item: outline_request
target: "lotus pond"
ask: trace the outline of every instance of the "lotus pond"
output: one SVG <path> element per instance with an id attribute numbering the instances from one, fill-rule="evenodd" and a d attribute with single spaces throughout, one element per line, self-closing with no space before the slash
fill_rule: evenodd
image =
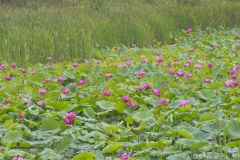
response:
<path id="1" fill-rule="evenodd" d="M 87 60 L 83 63 L 54 62 L 50 58 L 48 64 L 38 64 L 23 68 L 14 63 L 10 64 L 2 63 L 0 73 L 0 159 L 7 160 L 63 160 L 67 159 L 80 160 L 159 160 L 163 159 L 174 160 L 236 159 L 240 159 L 240 91 L 239 87 L 240 73 L 240 29 L 217 31 L 213 30 L 192 32 L 190 28 L 181 34 L 174 45 L 161 45 L 154 41 L 152 46 L 144 48 L 136 48 L 117 47 L 110 49 L 96 50 L 96 59 Z"/>

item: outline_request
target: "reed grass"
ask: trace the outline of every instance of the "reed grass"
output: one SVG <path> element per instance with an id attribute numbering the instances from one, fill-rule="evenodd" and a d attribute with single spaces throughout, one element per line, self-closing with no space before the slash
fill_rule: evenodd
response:
<path id="1" fill-rule="evenodd" d="M 76 0 L 55 0 L 44 1 L 42 0 L 30 1 L 23 0 L 14 2 L 0 4 L 0 61 L 16 62 L 23 64 L 42 62 L 46 62 L 46 57 L 62 57 L 68 60 L 78 59 L 82 60 L 94 57 L 93 48 L 100 48 L 111 47 L 121 45 L 131 46 L 135 44 L 140 47 L 151 44 L 151 39 L 156 39 L 163 43 L 173 43 L 175 33 L 179 30 L 185 29 L 189 27 L 195 27 L 203 29 L 210 27 L 218 28 L 219 26 L 228 28 L 240 26 L 240 1 L 204 0 L 192 3 L 194 0 L 189 1 L 163 0 L 84 0 L 80 1 Z"/>

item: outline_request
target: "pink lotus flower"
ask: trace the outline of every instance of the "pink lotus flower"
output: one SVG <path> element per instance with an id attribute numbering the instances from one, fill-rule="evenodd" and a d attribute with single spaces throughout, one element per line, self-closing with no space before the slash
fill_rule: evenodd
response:
<path id="1" fill-rule="evenodd" d="M 143 63 L 147 63 L 148 61 L 148 60 L 144 55 L 143 57 L 142 55 L 141 60 Z"/>
<path id="2" fill-rule="evenodd" d="M 37 105 L 41 107 L 44 107 L 45 103 L 44 100 L 41 100 L 37 102 Z"/>
<path id="3" fill-rule="evenodd" d="M 240 66 L 237 66 L 232 69 L 232 70 L 236 72 L 240 70 Z"/>
<path id="4" fill-rule="evenodd" d="M 70 113 L 66 113 L 65 116 L 66 119 L 74 119 L 76 117 L 76 113 L 74 112 L 68 112 Z"/>
<path id="5" fill-rule="evenodd" d="M 129 96 L 123 96 L 122 99 L 123 102 L 125 103 L 129 102 L 130 98 Z"/>
<path id="6" fill-rule="evenodd" d="M 144 71 L 140 71 L 136 74 L 140 77 L 144 77 L 145 76 L 145 72 Z"/>
<path id="7" fill-rule="evenodd" d="M 186 76 L 184 77 L 188 78 L 192 78 L 192 74 L 190 73 L 184 75 Z"/>
<path id="8" fill-rule="evenodd" d="M 50 78 L 46 78 L 44 81 L 46 82 L 44 83 L 48 83 L 52 81 L 51 80 Z"/>
<path id="9" fill-rule="evenodd" d="M 9 104 L 9 100 L 8 99 L 4 99 L 3 102 L 4 105 L 8 105 Z"/>
<path id="10" fill-rule="evenodd" d="M 89 66 L 90 64 L 91 66 L 91 62 L 89 60 L 85 60 L 85 64 Z"/>
<path id="11" fill-rule="evenodd" d="M 20 156 L 16 156 L 11 159 L 12 160 L 24 160 L 24 158 Z"/>
<path id="12" fill-rule="evenodd" d="M 231 53 L 236 53 L 237 52 L 237 48 L 236 50 L 235 48 L 231 50 L 233 52 Z"/>
<path id="13" fill-rule="evenodd" d="M 75 68 L 79 66 L 79 63 L 73 63 L 72 66 L 73 67 Z"/>
<path id="14" fill-rule="evenodd" d="M 121 153 L 120 159 L 122 160 L 126 160 L 130 158 L 130 157 L 127 153 L 123 153 L 122 155 Z"/>
<path id="15" fill-rule="evenodd" d="M 85 84 L 86 82 L 86 80 L 79 80 L 78 84 L 81 85 Z"/>
<path id="16" fill-rule="evenodd" d="M 193 29 L 191 28 L 189 28 L 185 31 L 188 33 L 192 33 L 193 31 Z"/>
<path id="17" fill-rule="evenodd" d="M 130 60 L 131 59 L 128 57 L 123 60 L 126 62 Z"/>
<path id="18" fill-rule="evenodd" d="M 169 69 L 168 74 L 173 75 L 177 74 L 176 73 L 174 70 L 170 70 Z"/>
<path id="19" fill-rule="evenodd" d="M 174 62 L 180 61 L 179 58 L 174 58 Z"/>
<path id="20" fill-rule="evenodd" d="M 225 81 L 224 85 L 226 86 L 224 87 L 231 88 L 237 86 L 238 86 L 238 82 L 233 80 L 228 80 L 226 81 Z"/>
<path id="21" fill-rule="evenodd" d="M 9 76 L 5 76 L 5 79 L 6 81 L 10 81 L 12 79 L 11 76 L 7 75 Z"/>
<path id="22" fill-rule="evenodd" d="M 62 92 L 64 95 L 68 95 L 70 92 L 71 91 L 67 88 L 64 88 L 63 87 Z"/>
<path id="23" fill-rule="evenodd" d="M 193 66 L 196 68 L 199 69 L 203 68 L 202 67 L 202 65 L 198 64 L 197 64 Z"/>
<path id="24" fill-rule="evenodd" d="M 96 64 L 101 64 L 101 60 L 96 60 Z"/>
<path id="25" fill-rule="evenodd" d="M 104 96 L 107 97 L 111 96 L 111 91 L 109 90 L 104 90 L 103 93 Z"/>
<path id="26" fill-rule="evenodd" d="M 172 62 L 168 62 L 167 65 L 167 67 L 172 67 L 174 64 Z"/>
<path id="27" fill-rule="evenodd" d="M 178 73 L 177 71 L 177 76 L 181 77 L 185 76 L 185 73 L 181 71 L 179 71 Z"/>
<path id="28" fill-rule="evenodd" d="M 207 65 L 209 66 L 207 67 L 212 68 L 213 64 L 212 65 L 211 63 Z"/>
<path id="29" fill-rule="evenodd" d="M 72 112 L 65 114 L 65 118 L 64 123 L 67 125 L 73 125 L 74 124 L 74 120 L 76 117 L 76 113 Z"/>
<path id="30" fill-rule="evenodd" d="M 23 73 L 27 73 L 27 69 L 23 68 L 22 68 L 19 70 Z"/>
<path id="31" fill-rule="evenodd" d="M 63 82 L 64 84 L 65 78 L 63 77 L 59 77 L 58 76 L 57 81 L 62 84 Z"/>
<path id="32" fill-rule="evenodd" d="M 143 87 L 146 89 L 151 89 L 152 87 L 152 85 L 150 84 L 143 84 Z"/>
<path id="33" fill-rule="evenodd" d="M 106 73 L 105 76 L 105 78 L 112 78 L 112 74 L 110 73 Z"/>
<path id="34" fill-rule="evenodd" d="M 31 75 L 35 75 L 35 71 L 31 71 Z"/>
<path id="35" fill-rule="evenodd" d="M 185 61 L 191 65 L 193 62 L 191 59 L 189 60 Z"/>
<path id="36" fill-rule="evenodd" d="M 236 74 L 236 71 L 232 70 L 233 71 L 228 72 L 230 76 L 231 75 Z"/>
<path id="37" fill-rule="evenodd" d="M 124 68 L 128 68 L 130 66 L 126 64 L 123 65 Z"/>
<path id="38" fill-rule="evenodd" d="M 7 69 L 7 65 L 6 64 L 2 64 L 0 67 L 2 71 L 6 71 Z"/>
<path id="39" fill-rule="evenodd" d="M 137 86 L 136 89 L 137 91 L 141 91 L 145 90 L 145 87 L 141 85 L 142 86 Z"/>
<path id="40" fill-rule="evenodd" d="M 236 71 L 230 71 L 229 74 L 231 75 L 236 74 Z"/>
<path id="41" fill-rule="evenodd" d="M 207 84 L 212 82 L 212 80 L 210 79 L 205 78 L 204 80 L 204 84 L 205 82 Z"/>
<path id="42" fill-rule="evenodd" d="M 152 85 L 148 84 L 142 84 L 144 85 L 138 86 L 137 85 L 136 90 L 141 91 L 148 89 L 151 89 L 152 87 Z"/>
<path id="43" fill-rule="evenodd" d="M 162 57 L 158 57 L 160 58 L 156 59 L 156 62 L 159 63 L 164 61 L 164 58 Z"/>
<path id="44" fill-rule="evenodd" d="M 16 68 L 17 66 L 17 64 L 16 63 L 12 63 L 11 66 L 12 68 Z"/>
<path id="45" fill-rule="evenodd" d="M 188 106 L 189 104 L 189 100 L 180 100 L 179 103 L 179 107 Z"/>
<path id="46" fill-rule="evenodd" d="M 167 98 L 161 98 L 160 101 L 157 102 L 158 107 L 159 106 L 163 105 L 167 105 L 169 103 L 169 99 Z"/>
<path id="47" fill-rule="evenodd" d="M 19 113 L 19 116 L 18 114 L 19 119 L 23 119 L 24 117 L 24 113 Z"/>
<path id="48" fill-rule="evenodd" d="M 74 118 L 73 120 L 69 119 L 65 119 L 64 122 L 66 125 L 73 125 L 74 123 Z"/>
<path id="49" fill-rule="evenodd" d="M 154 89 L 152 92 L 154 95 L 159 96 L 161 92 L 160 91 L 159 89 Z"/>
<path id="50" fill-rule="evenodd" d="M 158 51 L 152 53 L 156 56 L 160 56 L 160 52 Z"/>
<path id="51" fill-rule="evenodd" d="M 233 74 L 231 75 L 232 79 L 237 79 L 238 76 L 235 74 Z"/>
<path id="52" fill-rule="evenodd" d="M 125 65 L 130 66 L 131 64 L 131 62 L 130 61 L 127 61 L 126 60 Z"/>
<path id="53" fill-rule="evenodd" d="M 24 103 L 29 104 L 32 102 L 30 98 L 25 98 L 23 99 Z"/>
<path id="54" fill-rule="evenodd" d="M 184 66 L 187 67 L 191 65 L 189 63 L 185 63 Z"/>
<path id="55" fill-rule="evenodd" d="M 47 94 L 47 90 L 45 88 L 41 88 L 40 90 L 39 88 L 39 93 L 40 95 L 44 95 Z"/>
<path id="56" fill-rule="evenodd" d="M 138 103 L 133 101 L 129 101 L 128 104 L 128 106 L 133 107 L 137 107 Z"/>

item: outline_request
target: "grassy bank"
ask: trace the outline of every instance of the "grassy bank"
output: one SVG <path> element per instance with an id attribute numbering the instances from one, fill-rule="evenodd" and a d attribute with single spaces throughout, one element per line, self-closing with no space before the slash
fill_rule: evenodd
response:
<path id="1" fill-rule="evenodd" d="M 174 33 L 178 30 L 190 27 L 198 27 L 204 29 L 207 27 L 240 27 L 240 3 L 236 1 L 227 1 L 215 0 L 190 3 L 181 3 L 184 1 L 138 0 L 116 0 L 108 1 L 104 0 L 80 1 L 69 0 L 68 2 L 49 3 L 39 2 L 27 2 L 19 4 L 2 3 L 0 9 L 0 53 L 1 61 L 15 61 L 22 64 L 40 62 L 44 62 L 48 56 L 59 57 L 63 57 L 66 59 L 72 59 L 77 58 L 82 60 L 93 57 L 93 48 L 102 47 L 111 47 L 122 44 L 129 46 L 133 44 L 140 46 L 150 45 L 152 38 L 165 43 L 172 43 L 174 38 Z"/>

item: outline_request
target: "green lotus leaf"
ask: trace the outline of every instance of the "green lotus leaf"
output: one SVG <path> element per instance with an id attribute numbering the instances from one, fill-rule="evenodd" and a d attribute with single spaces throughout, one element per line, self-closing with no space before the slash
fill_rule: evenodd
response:
<path id="1" fill-rule="evenodd" d="M 88 152 L 84 152 L 74 157 L 72 160 L 96 160 L 96 156 L 93 154 Z"/>

